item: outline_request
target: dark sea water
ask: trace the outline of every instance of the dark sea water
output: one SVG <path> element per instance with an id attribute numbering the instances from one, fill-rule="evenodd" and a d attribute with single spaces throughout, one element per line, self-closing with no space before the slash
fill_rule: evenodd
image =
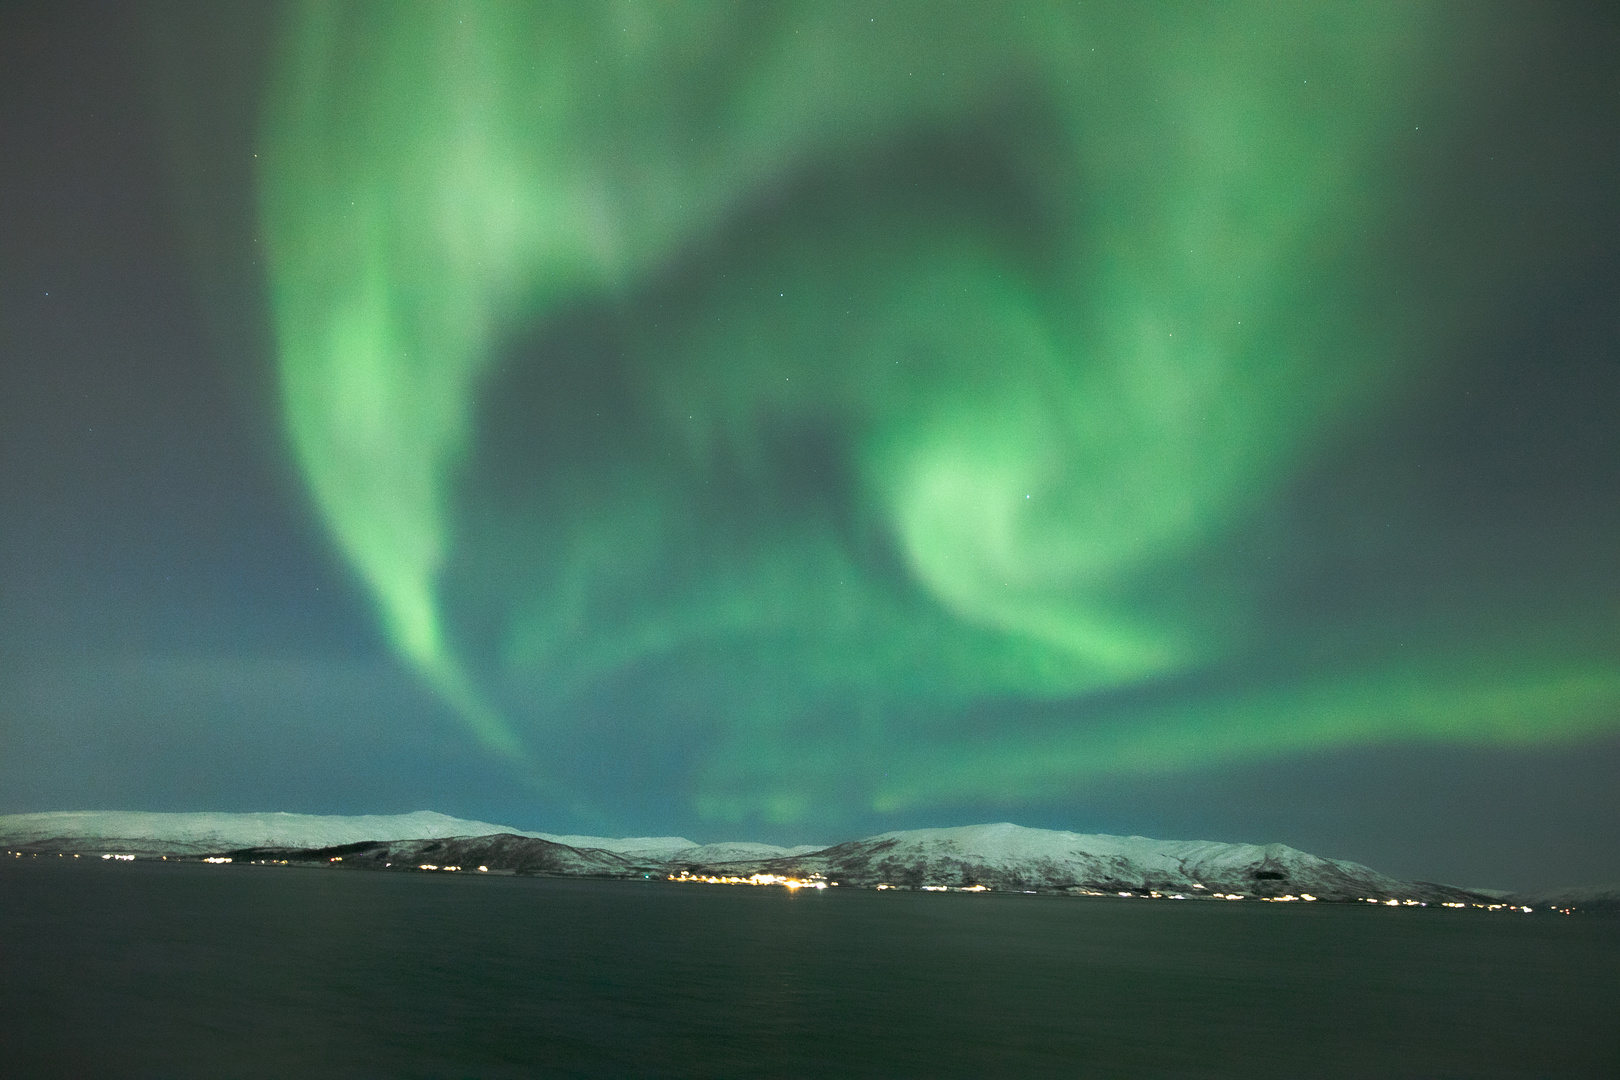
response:
<path id="1" fill-rule="evenodd" d="M 1358 907 L 828 890 L 820 895 L 759 888 L 184 864 L 120 864 L 42 857 L 0 864 L 0 1074 L 9 1077 L 508 1077 L 633 1076 L 1620 1077 L 1620 919 Z"/>

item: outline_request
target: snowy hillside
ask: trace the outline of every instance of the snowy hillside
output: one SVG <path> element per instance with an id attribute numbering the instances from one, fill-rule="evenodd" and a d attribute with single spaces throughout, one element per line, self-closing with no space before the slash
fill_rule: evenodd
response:
<path id="1" fill-rule="evenodd" d="M 1033 829 L 1005 824 L 893 832 L 839 845 L 814 854 L 749 863 L 749 871 L 801 875 L 818 873 L 847 884 L 912 887 L 981 885 L 998 890 L 1084 890 L 1109 893 L 1221 894 L 1264 897 L 1307 893 L 1323 899 L 1395 898 L 1425 900 L 1454 900 L 1467 894 L 1449 887 L 1397 881 L 1356 863 L 1325 859 L 1279 844 L 1262 846 L 1201 841 L 1169 841 Z M 715 872 L 720 867 L 693 867 L 702 872 Z"/>
<path id="2" fill-rule="evenodd" d="M 9 815 L 0 815 L 0 840 L 15 846 L 36 846 L 62 840 L 64 849 L 94 846 L 110 850 L 129 850 L 184 854 L 253 847 L 320 848 L 373 840 L 385 841 L 508 833 L 535 836 L 506 826 L 455 818 L 425 810 L 403 815 L 325 816 L 284 813 L 161 813 L 79 811 Z"/>
<path id="3" fill-rule="evenodd" d="M 1603 886 L 1574 887 L 1544 891 L 1517 897 L 1518 901 L 1556 909 L 1592 913 L 1620 914 L 1620 883 Z"/>
<path id="4" fill-rule="evenodd" d="M 576 849 L 605 851 L 640 864 L 660 864 L 676 860 L 717 861 L 778 858 L 819 850 L 815 845 L 790 848 L 750 842 L 726 842 L 702 845 L 683 837 L 613 838 L 528 832 L 508 826 L 421 811 L 404 815 L 324 816 L 283 813 L 163 813 L 71 811 L 0 816 L 0 842 L 17 847 L 82 850 L 128 851 L 157 854 L 198 854 L 249 848 L 317 849 L 370 841 L 384 842 L 507 834 L 540 839 Z"/>

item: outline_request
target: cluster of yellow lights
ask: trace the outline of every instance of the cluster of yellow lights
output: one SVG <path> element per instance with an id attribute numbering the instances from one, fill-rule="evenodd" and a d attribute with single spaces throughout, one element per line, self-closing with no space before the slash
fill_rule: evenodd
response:
<path id="1" fill-rule="evenodd" d="M 418 869 L 424 871 L 453 872 L 459 872 L 462 868 L 458 865 L 448 865 L 442 866 L 424 863 L 418 865 Z M 484 866 L 478 869 L 485 870 Z"/>
<path id="2" fill-rule="evenodd" d="M 1533 907 L 1499 903 L 1491 904 L 1456 902 L 1441 902 L 1439 906 L 1452 909 L 1462 909 L 1470 907 L 1491 911 L 1504 910 L 1532 913 Z M 1364 902 L 1380 906 L 1398 907 L 1402 906 L 1409 907 L 1413 906 L 1428 907 L 1427 903 L 1412 899 L 1395 899 L 1381 900 L 1374 898 L 1359 898 Z"/>
<path id="3" fill-rule="evenodd" d="M 774 874 L 756 873 L 746 877 L 738 876 L 696 875 L 683 870 L 679 875 L 669 875 L 667 880 L 679 882 L 697 882 L 711 884 L 765 886 L 779 886 L 794 890 L 805 888 L 820 890 L 839 883 L 827 881 L 819 874 L 806 879 Z"/>
<path id="4" fill-rule="evenodd" d="M 1069 892 L 1089 896 L 1099 896 L 1116 895 L 1121 898 L 1139 898 L 1183 900 L 1196 898 L 1186 893 L 1180 892 L 1168 894 L 1155 890 L 1149 890 L 1145 895 L 1137 891 L 1129 890 L 1120 890 L 1113 894 L 1082 888 L 1069 888 Z M 1280 896 L 1253 898 L 1270 902 L 1315 902 L 1319 898 L 1311 894 L 1303 893 L 1298 895 L 1289 894 Z M 1203 891 L 1208 898 L 1235 901 L 1250 899 L 1246 894 L 1215 892 L 1209 892 L 1206 885 L 1194 884 L 1191 889 Z"/>
<path id="5" fill-rule="evenodd" d="M 230 864 L 233 860 L 229 857 L 205 857 L 202 861 L 209 864 Z"/>
<path id="6" fill-rule="evenodd" d="M 932 885 L 925 885 L 914 887 L 921 891 L 936 892 L 952 892 L 981 893 L 993 891 L 992 887 L 981 884 L 976 884 L 969 886 Z M 893 890 L 906 890 L 913 887 L 886 883 L 880 883 L 873 887 L 878 891 Z"/>
<path id="7" fill-rule="evenodd" d="M 134 861 L 136 857 L 132 854 L 114 854 L 108 853 L 101 856 L 102 860 L 130 861 Z"/>

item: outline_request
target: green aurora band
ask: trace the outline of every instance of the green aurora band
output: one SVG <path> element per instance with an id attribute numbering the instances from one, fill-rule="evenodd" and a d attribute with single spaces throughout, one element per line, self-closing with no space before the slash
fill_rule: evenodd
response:
<path id="1" fill-rule="evenodd" d="M 1281 489 L 1356 419 L 1424 366 L 1424 346 L 1377 240 L 1403 213 L 1400 137 L 1448 57 L 1441 10 L 1409 1 L 1352 4 L 790 3 L 575 4 L 305 4 L 291 10 L 261 140 L 261 196 L 288 437 L 321 516 L 374 599 L 388 640 L 490 746 L 547 784 L 565 785 L 570 755 L 679 745 L 681 796 L 714 817 L 798 820 L 849 798 L 877 810 L 1058 796 L 1090 776 L 1168 770 L 1391 739 L 1533 743 L 1613 726 L 1620 704 L 1612 619 L 1561 651 L 1454 633 L 1421 655 L 1353 648 L 1333 667 L 1259 668 L 1253 579 L 1213 570 Z"/>

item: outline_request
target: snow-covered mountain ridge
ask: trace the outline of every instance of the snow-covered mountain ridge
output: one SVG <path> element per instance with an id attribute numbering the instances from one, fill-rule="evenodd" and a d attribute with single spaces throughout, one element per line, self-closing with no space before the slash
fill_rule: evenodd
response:
<path id="1" fill-rule="evenodd" d="M 67 811 L 0 816 L 0 838 L 12 845 L 32 845 L 54 841 L 97 841 L 128 842 L 128 848 L 107 845 L 107 849 L 170 854 L 188 854 L 249 847 L 321 848 L 369 840 L 398 840 L 501 833 L 528 835 L 506 826 L 455 818 L 429 811 L 398 815 L 324 816 L 284 813 L 167 813 Z"/>
<path id="2" fill-rule="evenodd" d="M 101 850 L 149 854 L 188 855 L 251 848 L 317 849 L 371 841 L 396 841 L 505 834 L 541 839 L 579 849 L 595 849 L 641 861 L 725 861 L 775 858 L 820 850 L 816 845 L 790 847 L 748 842 L 730 842 L 702 845 L 683 837 L 612 838 L 530 832 L 507 826 L 424 811 L 398 815 L 335 816 L 286 813 L 174 813 L 69 811 L 0 815 L 0 842 L 15 847 L 49 846 L 49 850 Z"/>
<path id="3" fill-rule="evenodd" d="M 1480 900 L 1479 894 L 1432 883 L 1398 881 L 1359 864 L 1319 857 L 1281 844 L 1261 845 L 1162 840 L 1026 828 L 1008 823 L 892 832 L 824 848 L 787 848 L 744 841 L 699 845 L 683 837 L 606 838 L 538 833 L 424 811 L 406 815 L 345 817 L 286 814 L 185 814 L 66 812 L 0 816 L 0 841 L 8 850 L 103 852 L 190 856 L 252 851 L 296 862 L 326 861 L 344 848 L 351 865 L 414 866 L 422 862 L 482 865 L 515 872 L 642 877 L 650 872 L 729 877 L 759 874 L 833 880 L 852 886 L 988 888 L 993 890 L 1262 897 L 1309 895 L 1326 900 L 1374 899 L 1449 902 Z"/>
<path id="4" fill-rule="evenodd" d="M 1215 894 L 1267 897 L 1308 894 L 1323 899 L 1410 899 L 1443 902 L 1474 898 L 1464 890 L 1428 883 L 1398 881 L 1357 863 L 1318 857 L 1281 844 L 1259 845 L 1198 841 L 1175 841 L 1035 829 L 1000 823 L 965 827 L 892 832 L 839 845 L 805 856 L 791 856 L 745 864 L 749 872 L 804 876 L 817 874 L 854 885 L 985 887 L 999 890 L 1070 891 L 1142 894 Z M 692 873 L 715 873 L 721 868 L 693 866 Z M 743 868 L 733 864 L 726 872 L 736 873 Z"/>

